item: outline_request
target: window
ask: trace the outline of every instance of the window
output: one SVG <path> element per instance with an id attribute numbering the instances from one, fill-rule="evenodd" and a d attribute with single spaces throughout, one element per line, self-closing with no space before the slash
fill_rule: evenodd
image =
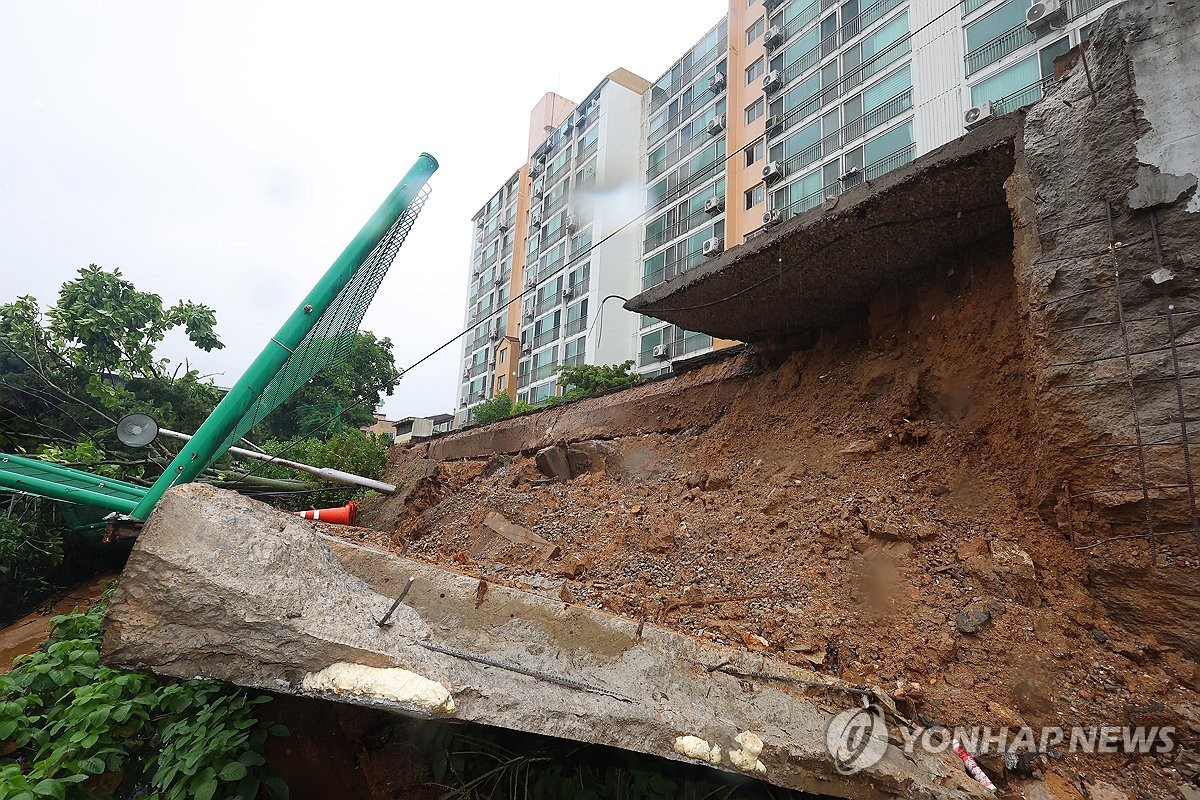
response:
<path id="1" fill-rule="evenodd" d="M 766 25 L 765 16 L 760 16 L 746 31 L 746 44 L 749 45 L 763 35 Z"/>
<path id="2" fill-rule="evenodd" d="M 1054 61 L 1069 51 L 1070 47 L 1069 37 L 1065 36 L 1047 47 L 1042 48 L 1039 52 L 1039 56 L 1041 68 L 1041 77 L 1046 78 L 1054 76 Z"/>
<path id="3" fill-rule="evenodd" d="M 503 365 L 507 363 L 508 348 L 506 347 L 499 351 L 498 363 Z"/>
<path id="4" fill-rule="evenodd" d="M 762 159 L 765 153 L 765 145 L 764 140 L 760 139 L 748 147 L 744 149 L 745 161 L 745 166 L 749 167 Z"/>
<path id="5" fill-rule="evenodd" d="M 746 84 L 750 84 L 757 78 L 763 74 L 765 70 L 765 57 L 760 57 L 745 70 L 746 76 Z"/>
<path id="6" fill-rule="evenodd" d="M 761 183 L 745 192 L 745 209 L 749 210 L 762 203 L 765 199 L 765 184 Z"/>
<path id="7" fill-rule="evenodd" d="M 1027 0 L 1009 0 L 966 27 L 967 52 L 971 52 L 990 42 L 1004 33 L 1025 24 L 1025 16 L 1030 4 Z"/>
<path id="8" fill-rule="evenodd" d="M 1037 56 L 1030 56 L 971 87 L 971 105 L 977 105 L 985 100 L 998 101 L 1036 82 L 1039 77 L 1039 66 Z"/>
<path id="9" fill-rule="evenodd" d="M 496 387 L 498 393 L 505 391 L 506 381 L 506 376 L 500 375 L 497 380 Z"/>
<path id="10" fill-rule="evenodd" d="M 865 143 L 865 157 L 868 165 L 876 164 L 889 156 L 897 154 L 913 144 L 912 122 L 908 122 L 870 140 Z"/>
<path id="11" fill-rule="evenodd" d="M 746 124 L 752 123 L 756 120 L 764 115 L 765 109 L 765 99 L 760 97 L 755 103 L 745 109 L 745 114 Z"/>

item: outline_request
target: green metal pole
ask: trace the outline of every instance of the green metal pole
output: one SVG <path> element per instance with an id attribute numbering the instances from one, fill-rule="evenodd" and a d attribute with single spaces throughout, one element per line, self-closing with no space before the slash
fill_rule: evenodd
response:
<path id="1" fill-rule="evenodd" d="M 34 476 L 0 472 L 0 486 L 10 489 L 53 499 L 97 507 L 124 514 L 130 514 L 135 508 L 137 502 L 133 499 L 113 496 L 79 487 L 75 487 Z"/>
<path id="2" fill-rule="evenodd" d="M 266 386 L 385 234 L 415 198 L 438 166 L 436 159 L 423 152 L 406 175 L 286 321 L 277 333 L 196 432 L 130 515 L 145 521 L 166 490 L 175 485 L 192 481 L 210 462 L 225 439 L 258 399 Z"/>

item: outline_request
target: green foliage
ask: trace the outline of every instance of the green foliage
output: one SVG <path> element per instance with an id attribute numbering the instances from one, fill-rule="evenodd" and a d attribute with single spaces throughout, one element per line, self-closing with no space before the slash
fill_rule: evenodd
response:
<path id="1" fill-rule="evenodd" d="M 373 409 L 377 407 L 383 395 L 391 395 L 400 376 L 399 370 L 395 367 L 391 340 L 387 338 L 378 339 L 370 331 L 358 331 L 355 336 L 350 354 L 344 362 L 328 365 L 298 390 L 254 430 L 261 439 L 287 440 L 300 436 L 324 436 L 328 434 L 321 424 L 331 422 L 336 408 L 341 407 L 340 426 L 354 428 L 369 426 L 373 421 Z"/>
<path id="2" fill-rule="evenodd" d="M 316 438 L 290 440 L 285 442 L 270 440 L 262 444 L 267 453 L 314 466 L 331 468 L 372 479 L 382 479 L 388 452 L 389 443 L 381 437 L 352 428 L 346 428 L 326 441 Z M 293 510 L 340 505 L 355 496 L 365 494 L 367 490 L 348 486 L 296 496 L 280 505 Z M 324 479 L 304 473 L 299 474 L 285 467 L 269 463 L 255 462 L 253 469 L 256 476 L 268 478 L 289 479 L 300 477 L 312 485 L 326 485 Z M 239 473 L 230 472 L 229 478 Z"/>
<path id="3" fill-rule="evenodd" d="M 142 778 L 152 790 L 146 797 L 162 800 L 221 797 L 256 798 L 263 787 L 274 796 L 286 796 L 286 788 L 264 768 L 263 748 L 269 734 L 286 735 L 286 731 L 259 721 L 253 709 L 270 698 L 249 696 L 241 690 L 213 681 L 170 682 L 148 674 L 113 670 L 99 663 L 100 624 L 103 604 L 87 612 L 54 617 L 52 636 L 38 652 L 17 658 L 10 674 L 0 677 L 0 754 L 0 800 L 32 800 L 37 797 L 87 798 L 100 777 L 123 773 L 125 782 Z"/>
<path id="4" fill-rule="evenodd" d="M 628 360 L 618 365 L 582 365 L 563 367 L 559 369 L 558 384 L 570 393 L 579 392 L 579 396 L 584 396 L 609 389 L 635 383 L 640 377 L 631 371 L 634 366 L 634 360 Z"/>
<path id="5" fill-rule="evenodd" d="M 487 424 L 514 415 L 513 402 L 507 392 L 501 391 L 492 398 L 479 404 L 472 409 L 472 421 L 481 424 Z"/>
<path id="6" fill-rule="evenodd" d="M 119 268 L 109 272 L 93 264 L 80 270 L 77 278 L 62 285 L 57 305 L 49 312 L 50 332 L 64 358 L 91 375 L 114 374 L 126 378 L 134 376 L 155 377 L 161 374 L 163 363 L 156 360 L 155 349 L 169 331 L 182 326 L 191 343 L 206 352 L 224 347 L 215 334 L 215 312 L 205 305 L 182 301 L 165 310 L 160 295 L 137 290 L 131 282 L 122 278 Z"/>
<path id="7" fill-rule="evenodd" d="M 35 514 L 20 514 L 12 516 L 0 515 L 0 607 L 7 609 L 20 609 L 46 592 L 49 587 L 47 577 L 63 560 L 63 531 L 49 519 Z M 8 623 L 3 614 L 0 618 L 0 624 Z"/>

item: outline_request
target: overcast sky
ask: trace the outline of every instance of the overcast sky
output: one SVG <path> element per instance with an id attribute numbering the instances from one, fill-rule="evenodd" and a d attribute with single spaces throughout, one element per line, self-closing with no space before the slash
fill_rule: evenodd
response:
<path id="1" fill-rule="evenodd" d="M 432 196 L 363 324 L 394 341 L 397 366 L 406 367 L 462 329 L 472 215 L 525 158 L 529 110 L 547 90 L 578 100 L 619 65 L 653 81 L 725 13 L 725 0 L 604 0 L 600 2 L 258 2 L 45 2 L 0 0 L 0 303 L 28 293 L 51 306 L 61 284 L 87 263 L 120 268 L 141 290 L 157 292 L 169 304 L 183 297 L 215 307 L 225 350 L 204 355 L 176 336 L 159 353 L 176 361 L 185 357 L 223 386 L 231 384 L 422 151 L 439 158 Z M 384 407 L 391 418 L 454 411 L 459 347 L 457 343 L 406 376 Z"/>

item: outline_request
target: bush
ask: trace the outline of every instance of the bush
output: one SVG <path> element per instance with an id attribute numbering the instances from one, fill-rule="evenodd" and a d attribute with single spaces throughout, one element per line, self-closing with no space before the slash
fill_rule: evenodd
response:
<path id="1" fill-rule="evenodd" d="M 264 790 L 270 798 L 287 798 L 287 787 L 264 767 L 263 749 L 268 735 L 286 735 L 286 728 L 258 721 L 254 707 L 270 700 L 212 680 L 173 682 L 149 674 L 109 669 L 98 662 L 103 603 L 88 612 L 54 617 L 51 637 L 38 652 L 17 658 L 11 673 L 0 677 L 0 770 L 0 800 L 33 800 L 37 797 L 84 798 L 117 784 L 143 783 L 152 791 L 143 796 L 157 800 L 210 799 L 216 795 L 252 800 Z"/>

